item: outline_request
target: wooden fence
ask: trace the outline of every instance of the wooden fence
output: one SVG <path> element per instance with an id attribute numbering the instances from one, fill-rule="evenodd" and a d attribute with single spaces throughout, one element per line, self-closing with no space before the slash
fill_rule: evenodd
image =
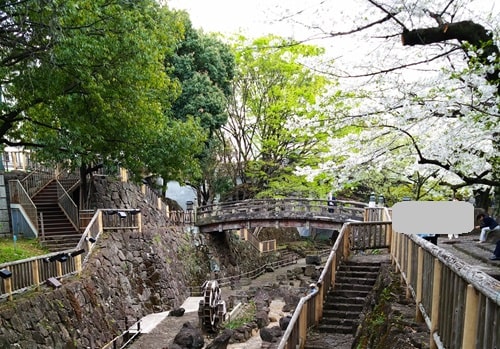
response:
<path id="1" fill-rule="evenodd" d="M 276 241 L 275 239 L 273 240 L 259 241 L 257 237 L 246 229 L 241 229 L 239 230 L 238 231 L 238 236 L 243 240 L 247 241 L 256 249 L 261 253 L 265 253 L 273 251 L 275 251 L 277 247 Z"/>
<path id="2" fill-rule="evenodd" d="M 335 286 L 335 274 L 338 265 L 348 258 L 352 249 L 364 249 L 379 248 L 382 241 L 386 240 L 392 261 L 406 283 L 408 297 L 413 297 L 417 305 L 416 319 L 426 323 L 431 333 L 430 348 L 465 348 L 469 349 L 500 348 L 500 281 L 497 280 L 465 263 L 444 250 L 416 236 L 392 231 L 391 221 L 376 222 L 348 223 L 343 226 L 338 239 L 333 247 L 320 277 L 317 282 L 319 292 L 302 297 L 278 346 L 279 349 L 290 349 L 303 348 L 307 338 L 307 330 L 318 324 L 322 317 L 324 300 L 329 289 Z M 367 213 L 366 217 L 389 219 L 391 215 L 389 210 L 383 208 L 383 212 L 375 212 Z"/>
<path id="3" fill-rule="evenodd" d="M 69 276 L 80 273 L 101 233 L 106 230 L 133 229 L 141 232 L 141 214 L 140 210 L 130 209 L 110 210 L 100 209 L 94 214 L 82 235 L 80 240 L 75 248 L 63 251 L 12 262 L 0 264 L 0 276 L 2 280 L 0 283 L 0 298 L 7 298 L 11 300 L 14 294 L 23 292 L 30 289 L 38 289 L 41 285 L 46 284 L 53 287 L 59 287 L 62 279 Z"/>
<path id="4" fill-rule="evenodd" d="M 493 278 L 436 246 L 416 236 L 397 233 L 393 237 L 391 258 L 406 283 L 408 296 L 412 296 L 417 306 L 416 319 L 426 323 L 431 332 L 431 348 L 500 348 L 500 281 Z"/>

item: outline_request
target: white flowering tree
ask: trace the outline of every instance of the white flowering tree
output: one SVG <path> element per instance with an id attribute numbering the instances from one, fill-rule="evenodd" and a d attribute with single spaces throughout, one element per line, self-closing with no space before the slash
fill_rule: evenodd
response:
<path id="1" fill-rule="evenodd" d="M 308 36 L 302 39 L 328 39 L 328 45 L 334 47 L 347 38 L 358 46 L 348 46 L 342 53 L 335 52 L 337 60 L 324 70 L 341 77 L 343 85 L 356 89 L 355 107 L 348 116 L 332 113 L 332 126 L 349 130 L 344 137 L 330 140 L 334 159 L 338 159 L 340 154 L 345 161 L 326 162 L 318 168 L 300 168 L 299 173 L 314 176 L 333 169 L 340 183 L 348 183 L 381 172 L 400 173 L 403 182 L 417 173 L 427 179 L 430 186 L 440 185 L 450 189 L 452 194 L 463 189 L 482 191 L 486 197 L 495 189 L 498 197 L 500 182 L 499 146 L 500 142 L 499 83 L 500 62 L 498 51 L 500 20 L 498 4 L 482 1 L 367 0 L 358 2 L 355 11 L 343 12 L 341 21 L 334 21 L 341 8 L 335 8 L 332 2 L 322 1 L 307 11 L 322 11 L 329 21 L 308 20 L 306 11 L 290 11 L 295 24 L 300 23 L 309 29 Z M 479 206 L 489 206 L 485 200 Z"/>

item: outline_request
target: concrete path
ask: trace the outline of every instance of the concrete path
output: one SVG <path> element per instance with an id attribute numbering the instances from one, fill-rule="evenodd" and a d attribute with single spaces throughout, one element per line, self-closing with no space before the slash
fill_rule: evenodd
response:
<path id="1" fill-rule="evenodd" d="M 143 334 L 147 334 L 152 332 L 158 325 L 168 317 L 170 311 L 164 311 L 166 312 L 155 313 L 147 315 L 130 327 L 129 332 L 133 334 L 140 332 Z M 197 312 L 198 310 L 200 300 L 202 300 L 202 297 L 188 297 L 181 306 L 181 307 L 185 309 L 185 313 Z"/>

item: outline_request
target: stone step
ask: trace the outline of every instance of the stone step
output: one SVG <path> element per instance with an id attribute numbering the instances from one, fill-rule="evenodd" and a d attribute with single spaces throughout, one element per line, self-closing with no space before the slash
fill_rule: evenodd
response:
<path id="1" fill-rule="evenodd" d="M 337 318 L 354 319 L 358 319 L 361 311 L 363 307 L 352 308 L 352 306 L 348 308 L 343 310 L 329 309 L 325 309 L 323 310 L 323 314 L 322 323 L 324 319 L 325 320 Z"/>
<path id="2" fill-rule="evenodd" d="M 317 331 L 320 332 L 333 334 L 337 333 L 344 334 L 352 334 L 356 331 L 357 323 L 354 328 L 352 326 L 346 325 L 325 325 L 321 324 L 317 326 Z"/>

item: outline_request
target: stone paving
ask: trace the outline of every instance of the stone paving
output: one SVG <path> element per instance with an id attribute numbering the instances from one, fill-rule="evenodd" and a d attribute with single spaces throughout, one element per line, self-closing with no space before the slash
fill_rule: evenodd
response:
<path id="1" fill-rule="evenodd" d="M 455 238 L 449 239 L 447 235 L 441 235 L 438 239 L 438 246 L 444 249 L 473 267 L 473 268 L 486 273 L 495 278 L 500 280 L 500 261 L 489 259 L 493 254 L 495 247 L 495 242 L 498 240 L 494 237 L 488 238 L 487 242 L 483 243 L 478 243 L 479 233 L 470 233 L 466 234 L 462 234 Z"/>

